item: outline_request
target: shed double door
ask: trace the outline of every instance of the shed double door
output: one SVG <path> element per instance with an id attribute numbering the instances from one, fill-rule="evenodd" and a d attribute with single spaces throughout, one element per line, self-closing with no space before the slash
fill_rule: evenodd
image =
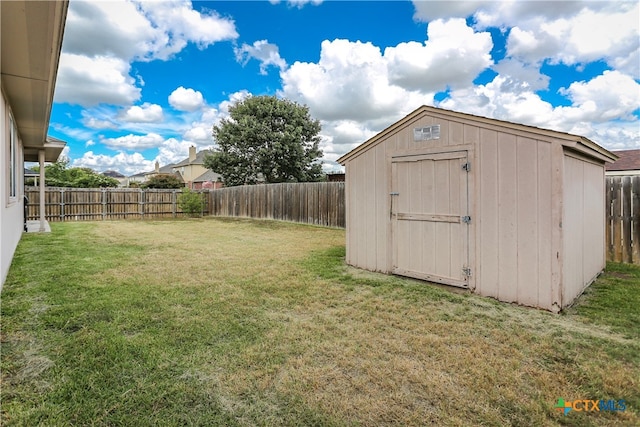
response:
<path id="1" fill-rule="evenodd" d="M 392 273 L 455 286 L 468 287 L 470 271 L 468 267 L 469 253 L 469 242 L 468 177 L 470 165 L 467 161 L 468 151 L 456 151 L 428 154 L 392 157 L 392 189 L 391 196 L 392 246 Z"/>

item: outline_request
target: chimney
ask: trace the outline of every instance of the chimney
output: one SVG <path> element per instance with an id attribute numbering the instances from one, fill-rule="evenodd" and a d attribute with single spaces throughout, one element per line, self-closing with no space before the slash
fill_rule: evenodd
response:
<path id="1" fill-rule="evenodd" d="M 190 146 L 189 149 L 189 161 L 190 163 L 196 160 L 196 147 L 194 146 Z"/>
<path id="2" fill-rule="evenodd" d="M 160 170 L 159 162 L 156 159 L 155 166 L 155 173 L 158 174 Z"/>

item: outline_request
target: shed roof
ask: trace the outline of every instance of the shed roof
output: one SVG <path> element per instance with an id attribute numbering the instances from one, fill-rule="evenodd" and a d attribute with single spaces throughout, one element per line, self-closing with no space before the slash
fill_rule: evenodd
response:
<path id="1" fill-rule="evenodd" d="M 613 153 L 619 157 L 615 162 L 611 164 L 607 164 L 605 167 L 606 171 L 619 171 L 636 170 L 640 170 L 640 149 L 636 149 L 632 150 L 624 150 L 616 151 Z"/>
<path id="2" fill-rule="evenodd" d="M 343 165 L 349 160 L 379 143 L 392 133 L 425 114 L 440 116 L 448 120 L 463 120 L 485 126 L 492 126 L 510 130 L 534 134 L 538 137 L 564 140 L 563 145 L 606 162 L 612 162 L 616 160 L 617 156 L 594 142 L 584 137 L 567 133 L 495 119 L 439 108 L 423 105 L 405 117 L 394 123 L 357 147 L 339 158 L 337 162 Z"/>

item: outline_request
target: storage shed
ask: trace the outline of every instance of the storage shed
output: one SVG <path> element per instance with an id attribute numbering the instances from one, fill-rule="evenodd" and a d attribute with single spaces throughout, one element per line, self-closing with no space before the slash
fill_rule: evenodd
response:
<path id="1" fill-rule="evenodd" d="M 338 159 L 346 169 L 346 229 L 347 264 L 368 270 L 396 274 L 469 289 L 480 295 L 557 312 L 572 303 L 605 267 L 605 217 L 604 164 L 615 160 L 616 156 L 585 137 L 425 106 L 418 109 Z"/>

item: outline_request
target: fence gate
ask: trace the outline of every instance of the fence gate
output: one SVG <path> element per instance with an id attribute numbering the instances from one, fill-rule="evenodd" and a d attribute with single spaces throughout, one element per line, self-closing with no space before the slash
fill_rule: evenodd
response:
<path id="1" fill-rule="evenodd" d="M 391 221 L 392 228 L 393 273 L 435 282 L 468 288 L 469 276 L 469 224 L 471 220 L 468 209 L 468 172 L 470 167 L 467 158 L 467 150 L 441 153 L 392 157 Z"/>

